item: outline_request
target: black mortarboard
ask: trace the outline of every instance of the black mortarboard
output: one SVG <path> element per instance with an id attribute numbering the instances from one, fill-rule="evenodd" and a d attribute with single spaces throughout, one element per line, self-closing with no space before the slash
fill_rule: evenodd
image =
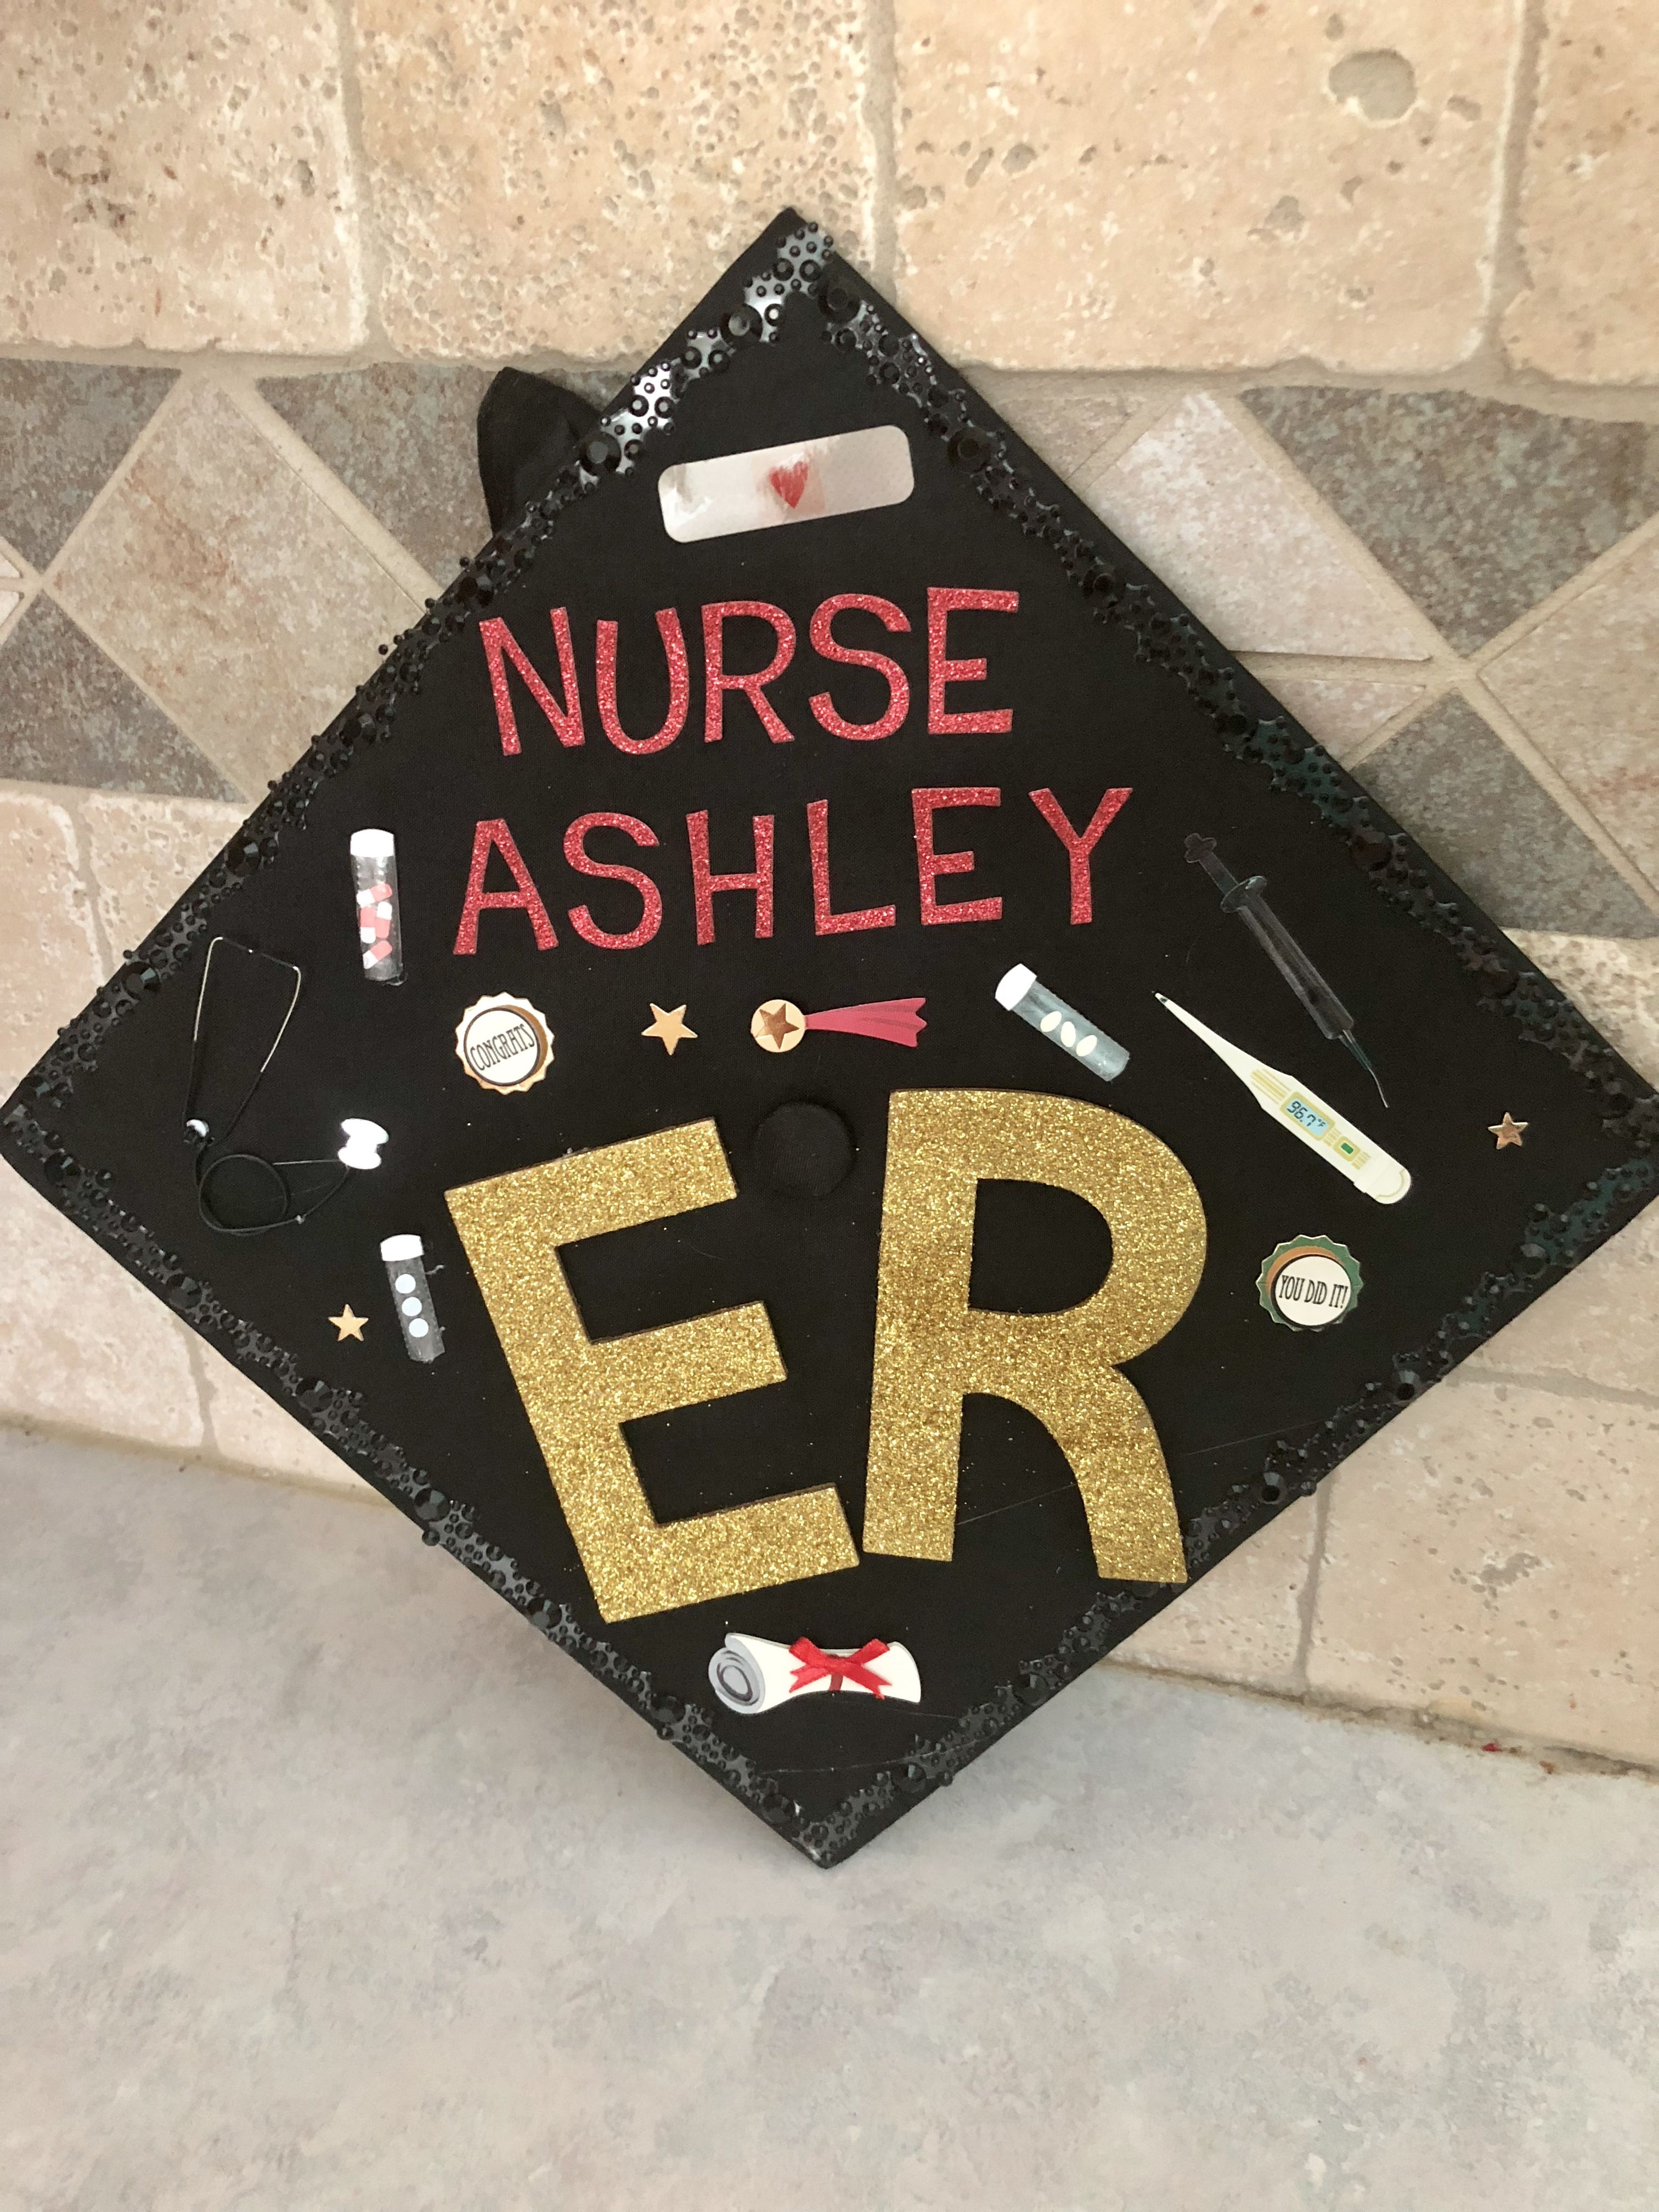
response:
<path id="1" fill-rule="evenodd" d="M 20 1171 L 374 1486 L 817 1863 L 843 1858 L 1143 1623 L 1630 1218 L 1652 1191 L 1659 1104 L 1580 1015 L 807 223 L 782 216 L 598 420 L 527 386 L 497 392 L 480 434 L 500 530 L 42 1061 L 4 1112 L 3 1144 Z"/>

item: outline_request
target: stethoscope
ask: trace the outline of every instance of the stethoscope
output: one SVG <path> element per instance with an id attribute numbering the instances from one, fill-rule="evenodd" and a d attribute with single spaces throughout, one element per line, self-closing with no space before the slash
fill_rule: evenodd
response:
<path id="1" fill-rule="evenodd" d="M 285 1170 L 328 1164 L 328 1157 L 272 1161 L 253 1152 L 223 1150 L 252 1103 L 287 1032 L 301 994 L 304 977 L 299 965 L 217 934 L 209 943 L 195 1010 L 185 1109 L 185 1133 L 192 1154 L 199 1216 L 206 1226 L 222 1236 L 256 1237 L 283 1225 L 301 1225 L 340 1191 L 354 1172 L 380 1166 L 379 1146 L 388 1141 L 387 1131 L 371 1121 L 348 1118 L 340 1125 L 347 1141 L 332 1158 L 340 1164 L 340 1173 L 316 1198 L 300 1208 Z M 292 974 L 293 988 L 276 1036 L 236 1108 L 216 1136 L 196 1111 L 203 1062 L 204 1015 L 215 955 L 221 943 L 230 943 L 238 950 Z M 216 1176 L 233 1165 L 264 1176 L 276 1208 L 271 1218 L 250 1224 L 226 1220 L 216 1208 L 212 1194 Z"/>

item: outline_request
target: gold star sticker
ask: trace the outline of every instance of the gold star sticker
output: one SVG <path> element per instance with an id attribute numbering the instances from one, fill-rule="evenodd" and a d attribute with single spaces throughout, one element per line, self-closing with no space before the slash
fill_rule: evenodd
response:
<path id="1" fill-rule="evenodd" d="M 751 1019 L 751 1034 L 763 1049 L 776 1052 L 791 1050 L 805 1033 L 805 1019 L 799 1007 L 786 1000 L 775 1000 L 763 1002 Z"/>
<path id="2" fill-rule="evenodd" d="M 358 1341 L 363 1341 L 363 1331 L 366 1326 L 366 1317 L 356 1316 L 348 1301 L 339 1314 L 326 1317 L 337 1330 L 337 1341 L 344 1341 L 348 1337 Z"/>
<path id="3" fill-rule="evenodd" d="M 1500 1123 L 1488 1126 L 1489 1131 L 1496 1139 L 1496 1149 L 1501 1150 L 1511 1146 L 1521 1147 L 1522 1144 L 1522 1133 L 1529 1126 L 1528 1121 L 1516 1121 L 1506 1110 Z"/>
<path id="4" fill-rule="evenodd" d="M 645 1037 L 654 1037 L 662 1042 L 668 1055 L 672 1058 L 678 1043 L 696 1037 L 697 1033 L 688 1026 L 683 1019 L 686 1008 L 684 1004 L 672 1010 L 665 1010 L 649 1001 L 654 1019 L 641 1034 Z"/>

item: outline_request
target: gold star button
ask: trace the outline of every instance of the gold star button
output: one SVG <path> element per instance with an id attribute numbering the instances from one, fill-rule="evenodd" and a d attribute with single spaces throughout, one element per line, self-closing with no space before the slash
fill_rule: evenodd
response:
<path id="1" fill-rule="evenodd" d="M 641 1034 L 644 1037 L 655 1038 L 663 1043 L 668 1056 L 672 1057 L 678 1044 L 684 1041 L 696 1039 L 697 1033 L 685 1024 L 684 1018 L 686 1009 L 684 1003 L 674 1009 L 665 1010 L 649 1001 L 654 1019 Z"/>
<path id="2" fill-rule="evenodd" d="M 788 1051 L 799 1044 L 805 1032 L 805 1019 L 799 1008 L 786 1000 L 775 999 L 763 1003 L 751 1019 L 751 1035 L 763 1049 L 775 1053 Z"/>
<path id="3" fill-rule="evenodd" d="M 1506 1110 L 1499 1124 L 1487 1125 L 1489 1131 L 1496 1138 L 1496 1148 L 1500 1151 L 1510 1146 L 1519 1147 L 1522 1146 L 1522 1133 L 1529 1126 L 1528 1121 L 1516 1121 Z"/>
<path id="4" fill-rule="evenodd" d="M 329 1321 L 337 1329 L 337 1341 L 344 1341 L 348 1337 L 358 1341 L 363 1341 L 363 1332 L 366 1326 L 366 1317 L 356 1316 L 348 1302 L 338 1315 L 328 1316 Z"/>

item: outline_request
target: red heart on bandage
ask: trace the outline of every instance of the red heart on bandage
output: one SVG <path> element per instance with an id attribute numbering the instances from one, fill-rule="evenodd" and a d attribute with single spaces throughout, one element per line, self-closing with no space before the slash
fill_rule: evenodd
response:
<path id="1" fill-rule="evenodd" d="M 769 473 L 769 481 L 777 495 L 792 510 L 797 507 L 805 491 L 810 468 L 808 459 L 802 459 L 787 467 L 774 468 Z"/>

